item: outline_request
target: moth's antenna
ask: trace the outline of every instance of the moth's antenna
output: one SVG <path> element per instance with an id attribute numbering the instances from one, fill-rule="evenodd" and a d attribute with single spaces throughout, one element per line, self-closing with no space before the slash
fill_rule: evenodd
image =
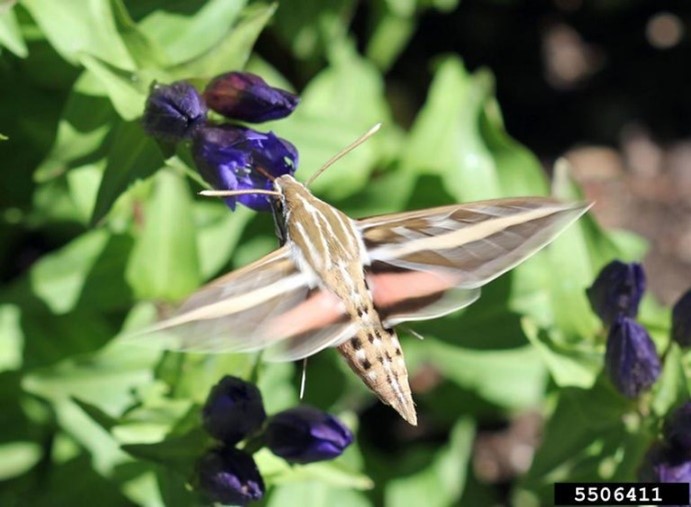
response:
<path id="1" fill-rule="evenodd" d="M 364 134 L 357 139 L 352 143 L 340 151 L 330 159 L 316 172 L 309 178 L 305 184 L 305 186 L 309 186 L 312 182 L 328 168 L 345 155 L 366 141 L 379 130 L 382 124 L 381 123 L 377 123 Z"/>
<path id="2" fill-rule="evenodd" d="M 199 192 L 199 195 L 210 197 L 232 197 L 241 195 L 258 194 L 267 195 L 276 197 L 280 197 L 281 195 L 279 192 L 271 190 L 259 189 L 248 189 L 246 190 L 203 190 Z"/>
<path id="3" fill-rule="evenodd" d="M 302 401 L 304 397 L 305 387 L 306 383 L 307 357 L 303 358 L 301 382 L 299 399 Z"/>
<path id="4" fill-rule="evenodd" d="M 216 197 L 232 197 L 241 195 L 256 194 L 268 195 L 276 197 L 281 197 L 281 192 L 263 189 L 247 189 L 243 190 L 201 190 L 198 195 Z M 261 166 L 253 167 L 253 169 L 268 179 L 273 182 L 276 178 L 267 171 Z"/>

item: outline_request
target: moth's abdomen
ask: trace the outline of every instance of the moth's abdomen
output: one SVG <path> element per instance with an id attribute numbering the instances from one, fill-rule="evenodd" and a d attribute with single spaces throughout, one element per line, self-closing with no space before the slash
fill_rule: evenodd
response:
<path id="1" fill-rule="evenodd" d="M 338 347 L 339 352 L 343 355 L 351 368 L 382 401 L 394 408 L 410 425 L 417 425 L 417 416 L 409 385 L 408 374 L 400 344 L 394 330 L 388 330 L 381 327 L 374 327 L 370 328 L 362 327 L 354 337 Z"/>

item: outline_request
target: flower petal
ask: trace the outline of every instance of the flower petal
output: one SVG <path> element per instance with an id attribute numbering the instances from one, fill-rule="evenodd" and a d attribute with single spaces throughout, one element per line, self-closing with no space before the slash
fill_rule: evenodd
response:
<path id="1" fill-rule="evenodd" d="M 645 328 L 628 317 L 619 317 L 612 326 L 608 335 L 605 359 L 605 366 L 610 379 L 620 392 L 630 398 L 634 398 L 654 384 L 660 373 L 661 367 L 655 346 Z"/>
<path id="2" fill-rule="evenodd" d="M 230 72 L 214 78 L 207 86 L 204 92 L 204 98 L 211 109 L 228 118 L 257 123 L 286 117 L 294 110 L 300 100 L 297 96 L 282 89 L 271 87 L 260 77 L 251 73 L 239 72 Z"/>
<path id="3" fill-rule="evenodd" d="M 687 347 L 691 346 L 691 290 L 690 288 L 675 304 L 672 311 L 672 337 L 677 343 L 683 347 Z"/>
<path id="4" fill-rule="evenodd" d="M 169 85 L 158 85 L 154 86 L 147 99 L 142 120 L 143 127 L 147 133 L 163 141 L 176 142 L 191 138 L 195 131 L 205 122 L 207 110 L 200 95 L 192 85 L 182 80 Z"/>
<path id="5" fill-rule="evenodd" d="M 195 137 L 192 152 L 197 168 L 204 178 L 216 189 L 229 190 L 273 189 L 272 179 L 285 174 L 294 174 L 297 168 L 298 158 L 297 149 L 287 141 L 276 136 L 272 132 L 264 133 L 247 128 L 228 125 L 214 126 L 207 125 L 199 130 Z M 260 211 L 267 211 L 271 209 L 270 196 L 256 194 L 251 194 L 225 199 L 232 210 L 237 201 L 253 209 Z"/>
<path id="6" fill-rule="evenodd" d="M 611 325 L 619 315 L 635 317 L 638 311 L 639 304 L 645 289 L 645 274 L 640 264 L 636 263 L 628 264 L 615 260 L 602 269 L 591 287 L 587 289 L 588 298 L 594 311 L 607 325 Z"/>
<path id="7" fill-rule="evenodd" d="M 266 444 L 273 453 L 292 463 L 308 463 L 331 459 L 340 455 L 353 442 L 353 435 L 345 425 L 332 415 L 309 406 L 301 406 L 286 410 L 275 415 L 269 420 L 265 436 Z"/>
<path id="8" fill-rule="evenodd" d="M 202 411 L 203 425 L 209 434 L 227 444 L 234 444 L 260 429 L 266 417 L 261 394 L 256 386 L 236 377 L 224 376 L 211 390 Z"/>
<path id="9" fill-rule="evenodd" d="M 214 502 L 232 505 L 245 505 L 251 501 L 257 501 L 263 497 L 265 490 L 263 480 L 257 469 L 255 462 L 251 456 L 239 450 L 229 447 L 213 450 L 204 455 L 197 464 L 197 477 L 200 490 Z"/>

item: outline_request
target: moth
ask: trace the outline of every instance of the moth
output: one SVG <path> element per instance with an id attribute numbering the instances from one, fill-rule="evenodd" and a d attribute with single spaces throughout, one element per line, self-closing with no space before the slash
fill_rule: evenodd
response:
<path id="1" fill-rule="evenodd" d="M 351 368 L 382 401 L 392 407 L 411 425 L 418 424 L 404 356 L 395 328 L 399 323 L 437 318 L 472 304 L 480 295 L 480 288 L 537 252 L 586 211 L 589 205 L 563 202 L 543 197 L 507 198 L 438 207 L 355 220 L 312 195 L 308 189 L 288 174 L 274 179 L 274 191 L 256 190 L 275 199 L 281 210 L 285 245 L 243 268 L 219 278 L 192 295 L 173 316 L 158 323 L 147 332 L 173 338 L 173 349 L 209 352 L 250 352 L 264 350 L 264 358 L 276 361 L 292 361 L 306 358 L 328 347 L 336 347 Z M 326 164 L 317 175 L 343 154 L 373 134 L 374 128 Z M 250 191 L 206 191 L 207 195 L 236 195 Z"/>

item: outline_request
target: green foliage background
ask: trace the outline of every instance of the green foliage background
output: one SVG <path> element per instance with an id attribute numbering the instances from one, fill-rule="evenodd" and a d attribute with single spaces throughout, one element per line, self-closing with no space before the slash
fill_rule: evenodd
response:
<path id="1" fill-rule="evenodd" d="M 166 159 L 138 123 L 150 83 L 188 79 L 199 85 L 223 71 L 245 68 L 264 76 L 271 84 L 291 88 L 274 63 L 253 52 L 255 41 L 264 30 L 303 79 L 302 103 L 291 117 L 265 126 L 296 145 L 300 153 L 299 178 L 304 180 L 327 159 L 375 123 L 384 122 L 382 131 L 315 181 L 313 192 L 354 217 L 501 196 L 552 194 L 574 200 L 580 195 L 561 168 L 550 186 L 535 156 L 505 133 L 490 71 L 467 72 L 458 54 L 437 58 L 423 71 L 434 74 L 427 98 L 408 129 L 396 124 L 395 101 L 387 91 L 387 73 L 411 37 L 420 11 L 453 9 L 454 0 L 379 0 L 373 4 L 368 37 L 360 53 L 348 28 L 356 5 L 353 0 L 287 0 L 277 4 L 232 0 L 184 1 L 143 0 L 25 0 L 0 4 L 0 134 L 2 203 L 0 253 L 8 280 L 0 292 L 0 505 L 77 505 L 87 497 L 103 505 L 194 505 L 197 501 L 185 486 L 192 463 L 207 442 L 199 430 L 198 411 L 209 389 L 224 373 L 249 377 L 256 358 L 242 355 L 198 356 L 113 345 L 110 341 L 124 330 L 153 317 L 153 302 L 176 302 L 213 277 L 255 259 L 277 246 L 270 218 L 243 209 L 231 214 L 222 203 L 198 197 L 185 152 Z M 538 410 L 545 419 L 544 438 L 526 475 L 513 483 L 507 499 L 515 505 L 551 504 L 551 484 L 556 480 L 633 480 L 640 460 L 668 409 L 689 394 L 682 353 L 668 343 L 669 313 L 646 298 L 640 317 L 665 355 L 664 375 L 646 398 L 633 403 L 618 396 L 601 376 L 604 336 L 583 292 L 606 261 L 640 259 L 645 245 L 629 234 L 604 232 L 586 216 L 543 252 L 486 288 L 480 301 L 464 312 L 414 326 L 427 339 L 420 341 L 400 331 L 412 376 L 431 365 L 442 375 L 440 385 L 415 397 L 422 420 L 419 432 L 387 420 L 396 446 L 378 446 L 357 418 L 375 400 L 331 350 L 310 361 L 306 401 L 340 415 L 362 438 L 336 462 L 291 468 L 262 450 L 256 457 L 269 488 L 266 505 L 484 505 L 502 499 L 497 489 L 476 479 L 469 464 L 477 425 L 506 420 L 526 410 Z M 270 413 L 297 404 L 297 371 L 291 364 L 261 365 L 258 379 Z M 25 272 L 15 254 L 17 245 L 37 242 L 40 255 Z"/>

